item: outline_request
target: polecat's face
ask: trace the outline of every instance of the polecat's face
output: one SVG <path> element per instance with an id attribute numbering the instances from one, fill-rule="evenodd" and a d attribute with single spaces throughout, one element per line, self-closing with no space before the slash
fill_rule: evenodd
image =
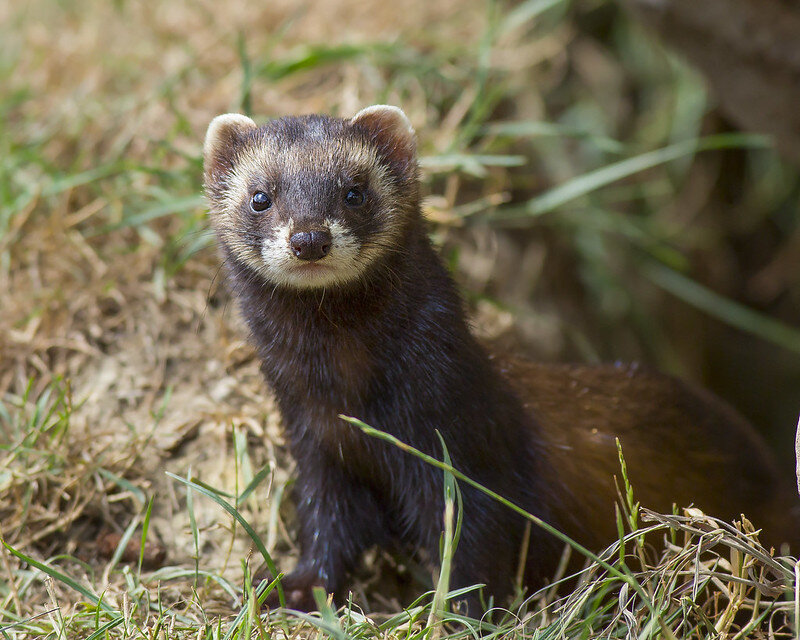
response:
<path id="1" fill-rule="evenodd" d="M 405 115 L 396 107 L 376 106 L 362 110 L 349 121 L 320 116 L 278 119 L 258 128 L 251 119 L 234 113 L 216 117 L 209 126 L 204 147 L 205 184 L 216 234 L 234 260 L 246 265 L 270 283 L 299 288 L 322 288 L 360 279 L 374 262 L 397 248 L 399 237 L 416 205 L 417 184 L 414 131 Z"/>

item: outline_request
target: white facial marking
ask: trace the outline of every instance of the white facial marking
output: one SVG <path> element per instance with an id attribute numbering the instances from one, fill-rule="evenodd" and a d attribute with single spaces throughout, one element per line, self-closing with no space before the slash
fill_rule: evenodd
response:
<path id="1" fill-rule="evenodd" d="M 331 248 L 325 257 L 312 262 L 301 260 L 295 256 L 290 246 L 290 238 L 293 232 L 294 223 L 291 219 L 288 223 L 275 227 L 272 236 L 264 240 L 261 250 L 262 263 L 259 270 L 266 279 L 273 283 L 296 288 L 322 288 L 355 280 L 361 275 L 363 268 L 359 259 L 360 243 L 340 222 L 324 220 L 332 236 Z"/>

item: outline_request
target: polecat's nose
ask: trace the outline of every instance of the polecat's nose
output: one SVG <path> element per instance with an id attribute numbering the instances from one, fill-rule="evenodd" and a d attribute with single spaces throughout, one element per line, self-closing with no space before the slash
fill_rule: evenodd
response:
<path id="1" fill-rule="evenodd" d="M 323 258 L 329 253 L 332 242 L 332 237 L 329 231 L 324 230 L 322 231 L 300 232 L 292 235 L 289 240 L 291 248 L 295 256 L 302 260 L 314 261 Z"/>

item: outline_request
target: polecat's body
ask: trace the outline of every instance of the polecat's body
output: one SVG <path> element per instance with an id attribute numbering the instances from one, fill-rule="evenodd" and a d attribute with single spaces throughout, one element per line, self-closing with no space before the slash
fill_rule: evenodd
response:
<path id="1" fill-rule="evenodd" d="M 789 505 L 788 488 L 780 488 L 771 459 L 746 423 L 720 402 L 667 377 L 622 367 L 554 367 L 511 361 L 502 375 L 470 334 L 456 289 L 431 245 L 420 213 L 414 135 L 403 113 L 392 107 L 370 107 L 348 121 L 319 116 L 279 119 L 259 128 L 245 116 L 220 116 L 210 125 L 205 147 L 206 184 L 214 224 L 236 293 L 263 363 L 262 370 L 275 391 L 298 470 L 297 492 L 301 556 L 297 569 L 284 579 L 293 606 L 309 606 L 311 585 L 338 591 L 365 548 L 398 540 L 438 557 L 443 497 L 442 473 L 339 420 L 340 413 L 354 416 L 440 458 L 439 430 L 457 469 L 592 546 L 610 542 L 615 532 L 612 476 L 618 468 L 614 435 L 619 435 L 640 501 L 662 508 L 691 502 L 725 518 L 745 512 L 764 523 L 777 504 Z M 454 587 L 486 582 L 490 592 L 501 596 L 511 591 L 524 531 L 523 519 L 478 492 L 464 486 L 464 523 L 452 580 Z M 525 584 L 535 586 L 554 569 L 560 544 L 533 528 Z M 782 541 L 787 533 L 776 524 L 773 539 Z"/>

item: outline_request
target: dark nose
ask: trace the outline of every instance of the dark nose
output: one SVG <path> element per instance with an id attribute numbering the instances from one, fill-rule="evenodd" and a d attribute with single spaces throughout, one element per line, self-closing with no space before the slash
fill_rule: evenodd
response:
<path id="1" fill-rule="evenodd" d="M 302 232 L 294 234 L 290 237 L 290 245 L 293 252 L 298 259 L 311 261 L 318 260 L 324 257 L 329 253 L 332 242 L 332 237 L 328 230 L 320 231 Z"/>

